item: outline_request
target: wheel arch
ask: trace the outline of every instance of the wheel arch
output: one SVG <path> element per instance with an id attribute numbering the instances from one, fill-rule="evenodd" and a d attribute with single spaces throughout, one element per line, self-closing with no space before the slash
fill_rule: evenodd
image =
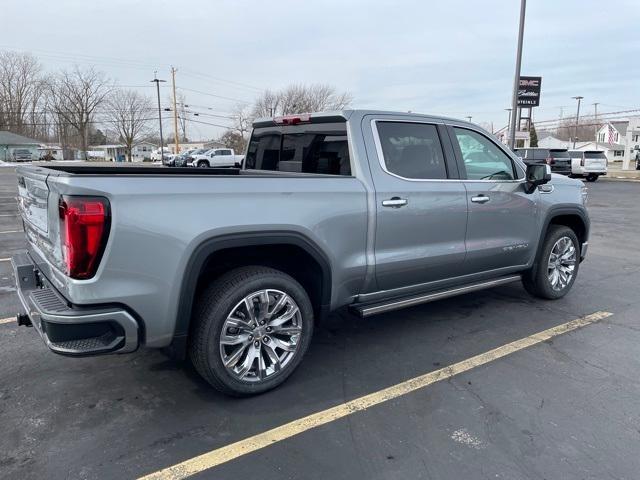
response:
<path id="1" fill-rule="evenodd" d="M 541 229 L 533 265 L 534 274 L 537 269 L 539 256 L 543 246 L 544 240 L 549 230 L 552 225 L 563 225 L 572 229 L 576 234 L 580 243 L 580 249 L 584 243 L 588 241 L 590 225 L 590 220 L 585 207 L 574 205 L 572 206 L 559 206 L 550 209 L 546 216 Z"/>
<path id="2" fill-rule="evenodd" d="M 244 265 L 257 264 L 278 268 L 290 274 L 308 290 L 306 279 L 299 276 L 278 264 L 277 259 L 263 257 L 263 261 L 256 260 L 260 253 L 282 255 L 286 250 L 292 254 L 292 258 L 312 260 L 317 268 L 316 272 L 311 271 L 311 274 L 321 274 L 317 291 L 309 292 L 316 315 L 321 318 L 327 314 L 330 308 L 332 279 L 331 265 L 327 256 L 317 244 L 306 236 L 297 232 L 288 232 L 274 231 L 272 232 L 246 232 L 215 237 L 205 240 L 195 248 L 186 265 L 181 283 L 173 340 L 168 349 L 172 356 L 181 359 L 185 357 L 193 307 L 200 282 L 205 279 L 204 275 L 211 271 L 215 274 L 215 270 L 210 270 L 213 260 L 220 258 L 238 258 L 238 254 L 249 251 L 257 253 L 248 258 Z M 221 270 L 218 274 L 241 265 L 232 262 L 229 269 Z"/>

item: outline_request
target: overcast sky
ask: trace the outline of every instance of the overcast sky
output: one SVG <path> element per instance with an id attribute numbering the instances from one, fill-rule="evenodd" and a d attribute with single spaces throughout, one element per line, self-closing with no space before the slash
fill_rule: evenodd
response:
<path id="1" fill-rule="evenodd" d="M 77 0 L 2 0 L 2 22 L 0 48 L 27 51 L 39 57 L 49 71 L 77 64 L 96 66 L 121 85 L 137 85 L 150 95 L 156 93 L 148 86 L 156 69 L 160 78 L 170 79 L 169 65 L 178 67 L 177 81 L 193 108 L 210 115 L 198 119 L 222 125 L 228 123 L 227 118 L 209 116 L 229 114 L 237 102 L 251 102 L 262 88 L 276 89 L 291 83 L 327 83 L 354 94 L 353 106 L 448 115 L 461 118 L 471 114 L 474 122 L 493 122 L 496 129 L 506 124 L 514 73 L 519 5 L 518 0 L 450 0 L 444 1 L 410 0 Z M 536 120 L 557 118 L 563 105 L 565 117 L 575 112 L 575 94 L 584 96 L 584 112 L 593 112 L 592 102 L 600 102 L 600 112 L 640 108 L 640 0 L 528 0 L 522 74 L 543 76 L 541 107 L 534 112 Z M 191 138 L 216 136 L 222 129 L 191 123 L 188 133 Z M 163 84 L 163 100 L 169 96 L 169 84 Z"/>

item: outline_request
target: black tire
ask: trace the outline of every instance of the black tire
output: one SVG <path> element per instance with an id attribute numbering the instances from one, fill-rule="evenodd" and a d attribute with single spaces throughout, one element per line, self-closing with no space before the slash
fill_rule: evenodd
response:
<path id="1" fill-rule="evenodd" d="M 197 167 L 200 168 L 208 168 L 209 166 L 207 161 L 200 161 L 197 163 Z"/>
<path id="2" fill-rule="evenodd" d="M 292 277 L 278 270 L 261 266 L 248 266 L 235 269 L 221 276 L 205 289 L 197 300 L 194 314 L 189 346 L 189 355 L 198 373 L 217 390 L 232 396 L 245 396 L 263 393 L 280 385 L 291 375 L 301 361 L 309 346 L 313 332 L 314 321 L 312 305 L 304 288 Z M 224 366 L 220 352 L 220 338 L 225 321 L 236 305 L 249 294 L 266 288 L 280 290 L 293 298 L 300 310 L 302 325 L 298 347 L 290 361 L 282 369 L 263 380 L 251 382 L 237 379 Z"/>
<path id="3" fill-rule="evenodd" d="M 530 271 L 523 275 L 523 284 L 526 290 L 531 294 L 540 298 L 549 299 L 558 299 L 564 297 L 570 290 L 578 275 L 580 254 L 580 243 L 575 233 L 571 228 L 561 225 L 551 225 L 549 228 L 533 267 Z M 575 264 L 573 274 L 570 280 L 564 288 L 557 290 L 553 288 L 548 276 L 549 272 L 548 265 L 552 250 L 557 241 L 563 237 L 568 237 L 571 241 L 576 252 Z"/>
<path id="4" fill-rule="evenodd" d="M 598 175 L 596 174 L 588 174 L 586 178 L 587 181 L 590 182 L 594 182 L 598 179 Z"/>

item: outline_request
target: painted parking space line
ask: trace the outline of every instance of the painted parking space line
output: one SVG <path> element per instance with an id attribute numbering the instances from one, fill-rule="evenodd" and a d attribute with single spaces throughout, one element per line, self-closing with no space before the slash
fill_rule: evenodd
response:
<path id="1" fill-rule="evenodd" d="M 19 233 L 23 233 L 25 231 L 21 230 L 9 230 L 7 231 L 0 231 L 0 234 Z"/>
<path id="2" fill-rule="evenodd" d="M 0 262 L 7 262 L 11 260 L 11 258 L 0 258 Z"/>
<path id="3" fill-rule="evenodd" d="M 9 318 L 4 318 L 0 319 L 0 325 L 5 324 L 15 323 L 16 321 L 16 317 L 7 317 Z"/>
<path id="4" fill-rule="evenodd" d="M 151 473 L 139 478 L 139 480 L 155 480 L 182 479 L 202 472 L 290 438 L 294 436 L 397 398 L 489 363 L 557 336 L 592 324 L 612 315 L 612 313 L 599 311 L 501 346 L 462 361 L 330 408 L 293 421 L 256 435 L 202 454 L 169 467 Z"/>
<path id="5" fill-rule="evenodd" d="M 19 215 L 19 213 L 15 212 L 17 213 L 9 214 L 0 214 L 0 217 L 15 217 Z"/>

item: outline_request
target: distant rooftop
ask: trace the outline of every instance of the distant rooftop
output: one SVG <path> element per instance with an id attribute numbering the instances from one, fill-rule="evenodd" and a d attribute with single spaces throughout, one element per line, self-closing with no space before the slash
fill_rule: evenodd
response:
<path id="1" fill-rule="evenodd" d="M 10 132 L 6 131 L 0 131 L 0 145 L 39 145 L 40 143 L 39 141 Z"/>

